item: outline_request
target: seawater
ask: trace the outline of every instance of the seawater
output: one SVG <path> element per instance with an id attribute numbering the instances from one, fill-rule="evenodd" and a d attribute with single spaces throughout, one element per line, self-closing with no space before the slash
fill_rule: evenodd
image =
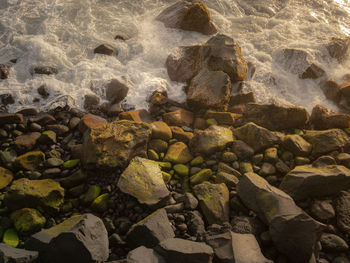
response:
<path id="1" fill-rule="evenodd" d="M 93 93 L 105 100 L 105 84 L 112 78 L 128 75 L 133 83 L 125 102 L 138 108 L 148 108 L 147 98 L 154 90 L 166 90 L 170 98 L 181 102 L 185 100 L 184 84 L 170 81 L 165 66 L 165 59 L 176 46 L 197 44 L 207 41 L 209 37 L 197 33 L 165 28 L 163 24 L 155 20 L 157 14 L 177 0 L 6 0 L 0 0 L 0 63 L 6 63 L 12 59 L 18 59 L 11 69 L 9 79 L 0 82 L 0 93 L 14 93 L 17 102 L 9 107 L 12 112 L 22 107 L 34 105 L 44 110 L 60 105 L 68 100 L 82 109 L 84 95 Z M 324 45 L 333 37 L 344 37 L 350 35 L 350 0 L 204 0 L 219 31 L 235 39 L 241 47 L 245 59 L 256 65 L 255 76 L 244 85 L 244 91 L 254 91 L 258 100 L 264 102 L 278 102 L 302 106 L 310 110 L 317 103 L 334 109 L 337 107 L 325 99 L 317 80 L 303 80 L 278 64 L 278 52 L 284 48 L 297 48 L 307 51 L 318 64 L 325 69 L 330 77 L 340 80 L 343 75 L 350 72 L 350 59 L 346 60 L 342 65 L 328 56 Z M 31 75 L 29 70 L 38 65 L 55 66 L 60 73 L 51 76 Z M 93 49 L 103 43 L 111 45 L 118 51 L 118 56 L 106 56 L 94 54 Z M 36 89 L 44 84 L 50 92 L 50 97 L 33 104 L 34 97 L 39 97 Z M 114 40 L 116 35 L 128 36 L 128 41 Z"/>

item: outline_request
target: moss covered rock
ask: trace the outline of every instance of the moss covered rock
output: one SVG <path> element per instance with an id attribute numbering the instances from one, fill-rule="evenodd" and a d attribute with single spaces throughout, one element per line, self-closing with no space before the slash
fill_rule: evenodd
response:
<path id="1" fill-rule="evenodd" d="M 90 185 L 87 192 L 85 194 L 81 201 L 83 205 L 89 205 L 100 195 L 101 191 L 101 187 L 97 185 Z"/>
<path id="2" fill-rule="evenodd" d="M 184 177 L 189 175 L 189 169 L 186 165 L 180 164 L 175 164 L 177 165 L 173 165 L 175 166 L 173 167 L 176 173 L 181 176 Z"/>
<path id="3" fill-rule="evenodd" d="M 165 153 L 167 151 L 168 147 L 168 143 L 166 141 L 159 139 L 154 139 L 150 141 L 148 145 L 148 148 L 153 150 L 157 152 L 158 153 Z"/>
<path id="4" fill-rule="evenodd" d="M 166 141 L 167 141 L 172 138 L 172 132 L 169 126 L 164 122 L 160 121 L 156 121 L 156 122 L 151 123 L 152 133 L 152 138 L 155 139 L 160 139 Z"/>
<path id="5" fill-rule="evenodd" d="M 44 131 L 41 135 L 39 139 L 38 139 L 41 144 L 55 144 L 57 142 L 57 138 L 56 138 L 57 136 L 55 132 L 50 130 L 46 131 Z"/>
<path id="6" fill-rule="evenodd" d="M 22 155 L 18 156 L 15 160 L 15 164 L 18 168 L 28 170 L 34 170 L 41 164 L 45 161 L 45 155 L 43 152 L 39 151 L 31 151 L 33 152 L 28 152 Z"/>
<path id="7" fill-rule="evenodd" d="M 11 183 L 13 179 L 13 175 L 11 171 L 2 167 L 0 167 L 0 190 L 5 188 L 6 187 Z"/>
<path id="8" fill-rule="evenodd" d="M 164 159 L 164 161 L 171 162 L 177 164 L 184 164 L 192 160 L 193 158 L 192 154 L 191 154 L 189 149 L 186 144 L 185 144 L 182 142 L 176 142 L 169 147 Z"/>
<path id="9" fill-rule="evenodd" d="M 3 243 L 7 244 L 13 247 L 17 247 L 19 244 L 19 238 L 17 233 L 16 230 L 11 228 L 12 229 L 7 229 L 4 234 L 2 239 Z"/>
<path id="10" fill-rule="evenodd" d="M 63 167 L 67 169 L 71 169 L 75 167 L 80 163 L 80 159 L 71 159 L 73 160 L 69 160 L 63 163 Z"/>
<path id="11" fill-rule="evenodd" d="M 203 169 L 198 172 L 190 177 L 190 184 L 193 185 L 199 184 L 204 182 L 205 181 L 209 180 L 212 175 L 212 170 L 210 169 Z"/>
<path id="12" fill-rule="evenodd" d="M 13 212 L 11 215 L 11 219 L 13 222 L 16 229 L 19 233 L 24 233 L 26 234 L 38 231 L 44 226 L 46 222 L 46 218 L 37 210 L 32 208 L 23 208 Z"/>
<path id="13" fill-rule="evenodd" d="M 91 206 L 92 210 L 96 211 L 97 212 L 103 212 L 107 210 L 108 209 L 108 205 L 109 195 L 110 194 L 106 193 L 99 196 L 92 202 Z"/>

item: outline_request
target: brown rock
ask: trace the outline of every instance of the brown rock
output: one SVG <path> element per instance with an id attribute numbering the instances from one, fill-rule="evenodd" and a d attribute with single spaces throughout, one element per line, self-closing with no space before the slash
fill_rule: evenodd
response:
<path id="1" fill-rule="evenodd" d="M 200 129 L 202 130 L 207 128 L 206 124 L 206 120 L 203 118 L 195 118 L 194 123 L 194 129 Z"/>
<path id="2" fill-rule="evenodd" d="M 56 122 L 56 120 L 52 115 L 48 114 L 42 114 L 29 118 L 29 122 L 33 123 L 37 123 L 42 126 L 44 126 L 48 124 L 55 124 Z"/>
<path id="3" fill-rule="evenodd" d="M 57 68 L 49 66 L 37 66 L 35 67 L 34 68 L 32 74 L 36 74 L 47 75 L 57 74 L 58 72 Z"/>
<path id="4" fill-rule="evenodd" d="M 155 139 L 161 139 L 167 141 L 171 139 L 172 137 L 172 131 L 170 127 L 164 122 L 160 121 L 156 121 L 156 122 L 151 123 L 152 131 L 152 138 Z"/>
<path id="5" fill-rule="evenodd" d="M 83 133 L 87 130 L 91 128 L 97 127 L 103 125 L 104 125 L 108 122 L 105 119 L 96 115 L 91 114 L 87 114 L 82 117 L 80 122 L 79 125 L 79 130 Z"/>
<path id="6" fill-rule="evenodd" d="M 9 68 L 9 66 L 4 64 L 0 64 L 0 79 L 7 79 L 9 75 L 10 66 Z"/>
<path id="7" fill-rule="evenodd" d="M 18 124 L 23 123 L 24 119 L 22 114 L 14 114 L 4 113 L 0 113 L 0 125 L 11 124 Z"/>
<path id="8" fill-rule="evenodd" d="M 15 143 L 17 150 L 24 152 L 25 151 L 29 151 L 33 149 L 41 135 L 41 133 L 37 132 L 32 132 L 32 133 L 21 135 L 16 138 Z"/>
<path id="9" fill-rule="evenodd" d="M 84 108 L 87 109 L 87 110 L 96 108 L 100 101 L 100 99 L 97 95 L 93 94 L 88 94 L 84 96 Z"/>
<path id="10" fill-rule="evenodd" d="M 46 85 L 41 85 L 37 90 L 38 94 L 42 96 L 44 98 L 46 98 L 50 95 L 45 86 Z"/>
<path id="11" fill-rule="evenodd" d="M 350 98 L 350 81 L 348 81 L 346 82 L 342 84 L 341 84 L 340 88 L 340 92 L 344 97 L 349 98 Z"/>
<path id="12" fill-rule="evenodd" d="M 181 128 L 177 126 L 170 126 L 171 132 L 172 130 L 173 137 L 179 141 L 181 141 L 185 143 L 187 143 L 193 138 L 194 134 L 191 132 L 186 132 Z"/>
<path id="13" fill-rule="evenodd" d="M 229 106 L 233 106 L 243 104 L 251 103 L 255 103 L 256 101 L 256 100 L 255 96 L 253 92 L 248 92 L 246 93 L 241 93 L 234 95 L 230 97 Z"/>
<path id="14" fill-rule="evenodd" d="M 180 109 L 175 111 L 166 113 L 163 116 L 163 120 L 170 126 L 185 126 L 189 127 L 192 125 L 194 117 L 193 113 L 189 111 L 182 109 Z"/>
<path id="15" fill-rule="evenodd" d="M 156 19 L 164 23 L 166 27 L 184 29 L 182 30 L 194 31 L 202 33 L 208 35 L 215 34 L 217 31 L 214 24 L 212 23 L 209 11 L 205 5 L 201 1 L 197 0 L 182 0 L 169 7 L 162 11 Z"/>
<path id="16" fill-rule="evenodd" d="M 152 120 L 152 116 L 149 114 L 147 110 L 143 109 L 140 110 L 130 111 L 120 113 L 119 116 L 120 119 L 136 121 L 137 122 L 143 122 L 150 123 L 154 120 Z"/>
<path id="17" fill-rule="evenodd" d="M 313 63 L 302 73 L 301 78 L 304 79 L 316 79 L 322 77 L 324 74 L 325 76 L 325 71 L 317 65 Z"/>
<path id="18" fill-rule="evenodd" d="M 208 110 L 205 115 L 205 118 L 208 119 L 215 119 L 219 125 L 227 125 L 231 126 L 235 123 L 235 119 L 240 116 L 240 115 L 229 112 L 218 112 L 210 110 Z"/>
<path id="19" fill-rule="evenodd" d="M 112 55 L 114 52 L 114 48 L 112 46 L 105 44 L 101 44 L 101 45 L 97 47 L 94 49 L 94 53 L 102 54 L 107 55 Z"/>
<path id="20" fill-rule="evenodd" d="M 131 85 L 129 78 L 124 76 L 125 77 L 123 77 L 119 79 L 113 79 L 107 84 L 106 89 L 106 96 L 108 100 L 112 103 L 118 103 L 122 101 L 127 95 L 129 90 L 129 86 Z"/>
<path id="21" fill-rule="evenodd" d="M 329 79 L 321 87 L 327 99 L 331 100 L 337 103 L 339 103 L 341 96 L 340 90 L 340 86 L 338 83 L 331 79 Z"/>
<path id="22" fill-rule="evenodd" d="M 343 62 L 347 54 L 349 47 L 350 43 L 350 39 L 349 37 L 345 38 L 337 38 L 333 37 L 326 47 L 331 57 L 336 58 L 339 62 Z"/>
<path id="23" fill-rule="evenodd" d="M 350 115 L 346 114 L 342 114 L 332 110 L 324 107 L 320 105 L 317 105 L 313 108 L 312 113 L 310 119 L 311 124 L 313 125 L 315 129 L 322 129 L 320 130 L 335 128 L 346 128 L 350 127 Z"/>

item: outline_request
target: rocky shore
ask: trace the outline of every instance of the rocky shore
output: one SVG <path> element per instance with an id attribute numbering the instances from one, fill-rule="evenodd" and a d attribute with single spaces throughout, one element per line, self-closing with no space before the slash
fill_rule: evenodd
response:
<path id="1" fill-rule="evenodd" d="M 127 77 L 111 80 L 105 88 L 109 103 L 100 106 L 98 97 L 85 96 L 85 112 L 68 106 L 41 113 L 36 108 L 27 107 L 16 113 L 8 113 L 5 106 L 0 115 L 0 252 L 0 262 L 75 263 L 105 262 L 116 263 L 206 263 L 217 262 L 262 263 L 266 262 L 291 263 L 350 263 L 350 115 L 333 111 L 316 104 L 311 114 L 301 107 L 256 102 L 253 92 L 231 94 L 233 86 L 241 85 L 254 74 L 254 67 L 245 61 L 238 44 L 229 36 L 217 34 L 201 45 L 177 48 L 167 59 L 166 66 L 171 80 L 187 83 L 187 101 L 181 104 L 170 99 L 162 92 L 156 92 L 149 98 L 150 110 L 128 110 L 121 105 L 128 92 L 130 84 Z M 206 7 L 199 1 L 182 1 L 162 11 L 157 19 L 170 27 L 197 31 L 209 35 L 217 32 Z M 299 77 L 321 77 L 323 71 L 311 63 Z M 340 105 L 346 105 L 345 85 L 336 92 Z M 102 44 L 94 51 L 113 56 L 114 51 Z M 340 58 L 348 51 L 343 49 L 329 53 Z M 0 66 L 0 78 L 10 73 L 6 66 Z M 55 69 L 43 68 L 32 73 L 45 72 L 55 74 Z M 2 102 L 4 106 L 11 100 L 3 95 Z M 285 51 L 287 57 L 295 55 L 295 51 Z M 49 95 L 40 87 L 41 98 Z"/>

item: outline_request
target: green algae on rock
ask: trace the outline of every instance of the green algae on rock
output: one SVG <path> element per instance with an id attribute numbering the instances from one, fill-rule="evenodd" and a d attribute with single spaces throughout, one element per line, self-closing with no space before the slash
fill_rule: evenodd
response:
<path id="1" fill-rule="evenodd" d="M 93 201 L 91 205 L 91 209 L 98 212 L 103 212 L 107 210 L 108 208 L 108 202 L 110 194 L 106 193 L 99 196 Z"/>
<path id="2" fill-rule="evenodd" d="M 100 195 L 101 191 L 101 187 L 97 185 L 90 185 L 87 191 L 81 201 L 83 205 L 89 205 Z"/>
<path id="3" fill-rule="evenodd" d="M 19 238 L 17 233 L 16 230 L 11 228 L 12 229 L 7 229 L 4 234 L 2 239 L 3 243 L 7 244 L 13 247 L 17 247 L 19 244 Z"/>
<path id="4" fill-rule="evenodd" d="M 80 163 L 80 159 L 71 159 L 73 160 L 69 160 L 63 163 L 63 167 L 67 169 L 71 169 L 75 167 Z"/>
<path id="5" fill-rule="evenodd" d="M 2 167 L 0 167 L 0 190 L 5 188 L 6 187 L 12 182 L 13 178 L 13 173 L 9 170 Z"/>
<path id="6" fill-rule="evenodd" d="M 184 164 L 192 160 L 193 158 L 187 145 L 181 142 L 176 142 L 169 147 L 164 159 L 164 161 L 171 162 L 177 164 Z"/>
<path id="7" fill-rule="evenodd" d="M 34 170 L 41 164 L 45 161 L 45 155 L 43 152 L 39 151 L 31 151 L 33 152 L 28 152 L 22 155 L 18 156 L 15 160 L 15 165 L 20 168 L 27 170 L 33 171 Z"/>
<path id="8" fill-rule="evenodd" d="M 34 232 L 39 230 L 44 226 L 46 222 L 46 218 L 37 210 L 32 208 L 23 208 L 13 212 L 11 215 L 11 219 L 14 223 L 14 225 L 16 229 L 19 233 L 24 233 L 26 234 Z"/>

